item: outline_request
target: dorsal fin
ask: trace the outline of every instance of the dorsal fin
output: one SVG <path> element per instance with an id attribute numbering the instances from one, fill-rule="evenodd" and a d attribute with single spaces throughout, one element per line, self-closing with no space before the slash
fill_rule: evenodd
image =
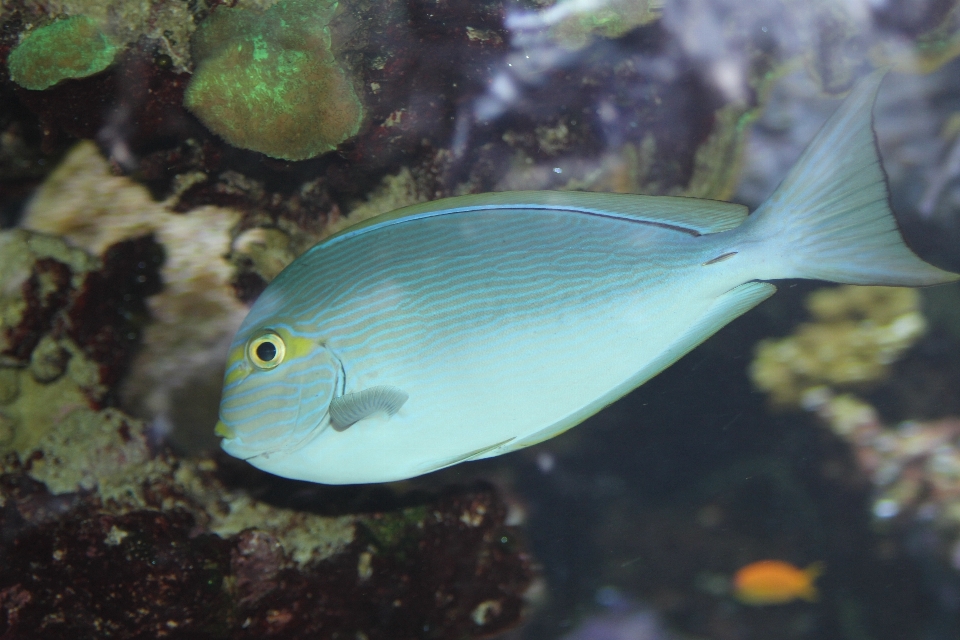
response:
<path id="1" fill-rule="evenodd" d="M 749 210 L 741 205 L 720 201 L 668 196 L 649 196 L 626 194 L 567 191 L 514 191 L 465 195 L 408 206 L 370 219 L 348 228 L 327 240 L 354 234 L 368 228 L 421 218 L 467 211 L 490 209 L 547 209 L 577 211 L 589 214 L 621 218 L 673 227 L 698 235 L 720 232 L 735 228 L 743 222 Z"/>
<path id="2" fill-rule="evenodd" d="M 330 424 L 336 431 L 343 431 L 360 420 L 382 412 L 389 416 L 393 415 L 399 410 L 409 397 L 406 393 L 394 386 L 376 386 L 357 392 L 345 394 L 332 400 L 329 408 Z"/>

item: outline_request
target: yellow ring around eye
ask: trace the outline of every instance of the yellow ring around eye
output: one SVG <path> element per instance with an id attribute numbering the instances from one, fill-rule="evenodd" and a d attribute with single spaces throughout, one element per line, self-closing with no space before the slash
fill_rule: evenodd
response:
<path id="1" fill-rule="evenodd" d="M 248 344 L 247 354 L 250 361 L 259 369 L 271 369 L 276 367 L 283 361 L 285 354 L 285 345 L 283 340 L 275 333 L 268 331 L 250 340 Z"/>

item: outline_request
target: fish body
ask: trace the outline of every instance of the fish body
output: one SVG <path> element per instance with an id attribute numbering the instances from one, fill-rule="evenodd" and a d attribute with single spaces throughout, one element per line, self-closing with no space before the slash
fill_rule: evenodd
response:
<path id="1" fill-rule="evenodd" d="M 332 484 L 379 482 L 408 478 L 464 461 L 502 454 L 545 440 L 575 425 L 660 372 L 714 332 L 776 291 L 765 279 L 812 277 L 850 283 L 920 285 L 953 280 L 955 276 L 924 263 L 904 245 L 886 203 L 886 188 L 870 125 L 870 110 L 880 78 L 878 74 L 858 87 L 828 124 L 775 195 L 751 216 L 738 204 L 680 198 L 564 192 L 521 192 L 472 195 L 417 205 L 357 225 L 312 248 L 283 271 L 262 294 L 236 335 L 228 360 L 218 431 L 227 452 L 277 475 Z"/>
<path id="2" fill-rule="evenodd" d="M 737 599 L 746 604 L 759 605 L 785 604 L 799 599 L 815 602 L 819 596 L 814 582 L 823 572 L 823 563 L 813 563 L 803 570 L 787 562 L 777 560 L 762 560 L 747 565 L 738 570 L 733 579 L 734 594 Z"/>

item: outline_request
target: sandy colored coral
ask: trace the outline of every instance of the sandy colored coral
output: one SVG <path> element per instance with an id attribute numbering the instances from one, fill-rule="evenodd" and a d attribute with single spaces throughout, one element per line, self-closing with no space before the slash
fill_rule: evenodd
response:
<path id="1" fill-rule="evenodd" d="M 919 308 L 920 300 L 918 291 L 908 288 L 843 286 L 818 290 L 808 297 L 807 306 L 815 321 L 800 325 L 793 335 L 786 338 L 765 340 L 758 344 L 749 372 L 755 387 L 769 393 L 772 403 L 783 406 L 797 406 L 807 391 L 818 386 L 864 385 L 884 378 L 890 365 L 926 331 L 926 322 Z"/>
<path id="2" fill-rule="evenodd" d="M 125 395 L 144 407 L 144 413 L 166 420 L 173 407 L 170 394 L 201 379 L 215 380 L 211 394 L 215 397 L 228 342 L 247 311 L 235 297 L 231 284 L 233 269 L 225 257 L 230 251 L 233 230 L 240 214 L 225 208 L 203 207 L 184 214 L 173 213 L 166 204 L 153 201 L 145 187 L 126 177 L 115 176 L 92 142 L 79 143 L 39 189 L 27 210 L 23 226 L 59 235 L 95 254 L 121 239 L 153 233 L 167 254 L 162 270 L 164 290 L 148 302 L 153 322 L 144 331 L 144 346 L 127 381 Z M 212 430 L 213 422 L 195 425 L 197 429 Z"/>
<path id="3" fill-rule="evenodd" d="M 410 205 L 426 201 L 430 199 L 423 191 L 410 168 L 404 167 L 395 175 L 386 176 L 378 187 L 369 194 L 366 201 L 358 204 L 352 209 L 347 216 L 332 221 L 328 229 L 331 234 L 378 215 Z"/>
<path id="4" fill-rule="evenodd" d="M 59 342 L 59 346 L 69 346 L 70 355 L 65 374 L 50 382 L 40 382 L 26 369 L 11 370 L 18 392 L 16 398 L 7 405 L 0 407 L 0 414 L 4 415 L 12 428 L 13 436 L 8 440 L 6 448 L 0 441 L 0 451 L 12 450 L 24 454 L 35 449 L 39 441 L 55 423 L 74 411 L 88 407 L 92 398 L 100 397 L 105 390 L 99 383 L 96 365 L 88 360 L 76 346 L 64 337 Z"/>
<path id="5" fill-rule="evenodd" d="M 940 538 L 942 550 L 952 557 L 947 560 L 959 569 L 960 535 L 960 419 L 952 417 L 928 421 L 907 420 L 895 426 L 885 425 L 872 405 L 850 394 L 835 394 L 824 388 L 806 394 L 806 404 L 821 420 L 850 445 L 860 469 L 873 483 L 873 516 L 878 524 L 896 523 L 909 527 L 914 521 L 926 529 L 933 523 L 933 529 Z"/>
<path id="6" fill-rule="evenodd" d="M 653 22 L 659 18 L 664 4 L 662 0 L 559 0 L 552 6 L 535 13 L 513 18 L 513 28 L 547 28 L 549 34 L 552 39 L 566 48 L 573 50 L 584 48 L 594 37 L 617 38 L 637 27 Z"/>
<path id="7" fill-rule="evenodd" d="M 0 423 L 0 454 L 12 450 L 22 453 L 30 451 L 55 422 L 74 409 L 88 406 L 91 400 L 100 398 L 106 390 L 100 383 L 97 365 L 89 360 L 79 347 L 65 336 L 51 337 L 34 335 L 39 328 L 28 326 L 33 319 L 24 314 L 53 316 L 68 289 L 79 287 L 85 274 L 99 267 L 98 261 L 81 250 L 69 246 L 60 239 L 23 230 L 0 232 Z M 59 265 L 68 270 L 69 282 L 59 282 L 63 272 L 45 265 Z M 26 345 L 30 352 L 21 353 Z M 48 361 L 41 362 L 45 353 Z M 40 350 L 35 360 L 32 355 Z M 35 339 L 36 345 L 27 344 Z"/>
<path id="8" fill-rule="evenodd" d="M 230 492 L 209 476 L 217 464 L 207 459 L 175 461 L 164 456 L 156 457 L 147 443 L 145 424 L 114 409 L 96 411 L 83 406 L 50 423 L 54 426 L 37 444 L 22 455 L 26 459 L 34 451 L 42 453 L 31 463 L 28 475 L 45 484 L 53 494 L 66 494 L 79 490 L 94 491 L 103 505 L 112 513 L 125 513 L 133 510 L 159 507 L 165 510 L 178 508 L 196 512 L 196 517 L 213 532 L 225 538 L 253 528 L 269 531 L 296 563 L 303 564 L 324 559 L 338 552 L 351 542 L 354 534 L 353 517 L 328 517 L 274 507 L 254 500 L 242 492 Z"/>
<path id="9" fill-rule="evenodd" d="M 225 538 L 251 528 L 266 530 L 276 537 L 285 550 L 296 563 L 303 564 L 332 556 L 353 540 L 355 518 L 351 516 L 327 517 L 285 509 L 279 509 L 242 495 L 237 494 L 229 496 L 228 510 L 216 514 L 210 526 L 211 531 Z"/>
<path id="10" fill-rule="evenodd" d="M 257 227 L 245 231 L 238 236 L 233 245 L 233 252 L 247 258 L 253 263 L 254 269 L 265 281 L 269 282 L 297 257 L 291 249 L 289 235 L 278 229 Z"/>
<path id="11" fill-rule="evenodd" d="M 101 483 L 109 483 L 112 478 L 124 471 L 126 466 L 141 464 L 150 459 L 151 454 L 138 424 L 115 409 L 98 411 L 86 407 L 75 410 L 55 422 L 56 426 L 37 445 L 35 450 L 44 454 L 32 463 L 29 474 L 46 485 L 52 493 L 67 493 L 80 489 L 93 490 Z"/>

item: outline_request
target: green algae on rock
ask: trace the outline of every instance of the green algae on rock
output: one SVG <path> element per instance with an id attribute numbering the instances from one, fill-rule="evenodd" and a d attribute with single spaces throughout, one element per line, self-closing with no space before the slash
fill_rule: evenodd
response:
<path id="1" fill-rule="evenodd" d="M 160 271 L 164 289 L 147 301 L 151 322 L 143 327 L 143 342 L 119 391 L 124 406 L 137 408 L 134 413 L 168 419 L 174 407 L 199 407 L 203 405 L 203 380 L 220 380 L 223 355 L 219 345 L 231 335 L 247 311 L 237 299 L 230 284 L 235 272 L 231 264 L 219 257 L 231 252 L 232 229 L 240 222 L 239 212 L 205 205 L 180 215 L 171 211 L 168 203 L 153 202 L 146 188 L 128 177 L 112 175 L 109 165 L 91 141 L 77 144 L 37 191 L 23 215 L 23 227 L 60 237 L 94 255 L 103 253 L 112 245 L 146 235 L 154 237 L 166 256 Z M 219 389 L 218 383 L 210 393 L 211 417 L 215 420 Z M 192 437 L 188 429 L 175 429 L 174 440 L 181 445 L 180 436 Z M 210 428 L 199 418 L 197 432 L 210 433 Z M 190 392 L 189 399 L 172 400 L 172 395 Z"/>
<path id="2" fill-rule="evenodd" d="M 542 22 L 550 25 L 549 34 L 556 41 L 567 48 L 575 50 L 586 46 L 593 38 L 600 37 L 610 39 L 619 38 L 629 31 L 659 19 L 662 11 L 662 2 L 655 0 L 611 0 L 599 3 L 586 3 L 573 0 L 562 0 L 540 14 Z"/>
<path id="3" fill-rule="evenodd" d="M 9 53 L 8 64 L 11 79 L 22 87 L 32 90 L 46 89 L 66 79 L 87 77 L 102 71 L 111 65 L 119 50 L 101 30 L 97 22 L 87 16 L 77 15 L 39 28 L 32 32 Z"/>
<path id="4" fill-rule="evenodd" d="M 80 286 L 84 277 L 98 266 L 96 261 L 80 250 L 69 246 L 58 238 L 19 230 L 0 232 L 0 454 L 12 450 L 27 452 L 46 431 L 47 426 L 58 412 L 87 405 L 91 398 L 98 399 L 104 391 L 96 374 L 96 365 L 83 357 L 78 347 L 67 337 L 54 341 L 46 333 L 69 298 L 71 292 Z M 50 375 L 49 366 L 42 372 L 38 379 L 31 365 L 32 355 L 40 343 L 53 344 L 67 356 L 58 375 Z"/>
<path id="5" fill-rule="evenodd" d="M 0 615 L 0 635 L 18 637 L 25 635 L 95 637 L 102 628 L 111 628 L 118 637 L 157 636 L 157 629 L 178 630 L 161 636 L 213 638 L 416 637 L 424 627 L 437 631 L 432 637 L 471 638 L 504 630 L 519 622 L 533 571 L 514 528 L 506 524 L 508 507 L 491 486 L 449 490 L 419 506 L 394 510 L 324 515 L 277 506 L 252 498 L 248 490 L 227 484 L 215 459 L 180 457 L 151 445 L 147 426 L 115 409 L 79 409 L 58 421 L 30 455 L 0 457 L 0 526 L 6 534 L 0 544 L 0 594 L 14 598 L 14 615 Z M 109 575 L 76 588 L 76 576 Z M 375 615 L 384 601 L 393 603 L 389 617 Z M 479 619 L 471 613 L 484 606 L 495 610 Z"/>
<path id="6" fill-rule="evenodd" d="M 99 260 L 53 236 L 19 229 L 0 232 L 0 456 L 14 451 L 22 456 L 31 453 L 54 425 L 76 410 L 98 405 L 121 376 L 138 341 L 145 316 L 143 297 L 154 294 L 159 287 L 155 250 L 157 246 L 149 235 L 112 244 Z"/>
<path id="7" fill-rule="evenodd" d="M 197 29 L 191 41 L 196 70 L 184 96 L 184 105 L 210 129 L 233 145 L 285 160 L 303 160 L 322 154 L 358 132 L 364 110 L 354 88 L 330 50 L 330 34 L 327 26 L 337 6 L 336 2 L 307 2 L 303 0 L 284 0 L 262 13 L 222 6 Z"/>

